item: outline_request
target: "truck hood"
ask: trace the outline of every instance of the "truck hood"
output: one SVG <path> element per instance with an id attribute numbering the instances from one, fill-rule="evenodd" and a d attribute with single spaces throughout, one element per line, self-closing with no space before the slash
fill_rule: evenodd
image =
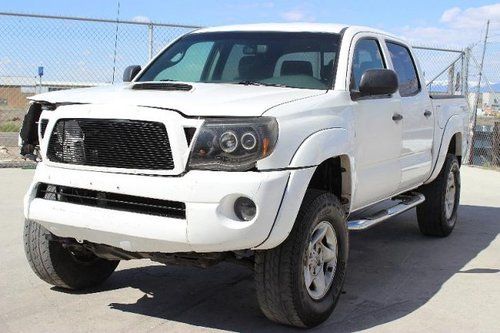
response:
<path id="1" fill-rule="evenodd" d="M 135 90 L 131 88 L 132 84 L 65 90 L 41 94 L 30 97 L 31 100 L 58 104 L 118 104 L 161 108 L 175 110 L 189 116 L 259 116 L 272 107 L 281 104 L 318 95 L 325 94 L 325 90 L 314 90 L 276 87 L 228 84 L 188 83 L 194 87 L 189 91 L 145 90 Z"/>

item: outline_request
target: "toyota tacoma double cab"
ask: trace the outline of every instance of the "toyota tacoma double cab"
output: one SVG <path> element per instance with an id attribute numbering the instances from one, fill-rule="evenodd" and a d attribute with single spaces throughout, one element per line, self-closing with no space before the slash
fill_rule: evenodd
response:
<path id="1" fill-rule="evenodd" d="M 130 66 L 124 71 L 124 84 L 54 92 L 33 96 L 20 134 L 21 154 L 39 160 L 34 178 L 24 200 L 24 246 L 31 268 L 42 280 L 60 288 L 83 289 L 96 286 L 108 278 L 121 260 L 147 258 L 160 263 L 205 266 L 231 260 L 250 266 L 254 270 L 257 298 L 263 313 L 274 322 L 306 328 L 320 324 L 330 316 L 340 296 L 346 274 L 349 249 L 349 231 L 366 229 L 416 206 L 419 230 L 426 236 L 447 237 L 456 225 L 460 191 L 460 167 L 467 141 L 467 105 L 463 96 L 430 96 L 411 45 L 396 36 L 370 28 L 329 24 L 254 24 L 200 29 L 177 38 L 144 67 Z"/>

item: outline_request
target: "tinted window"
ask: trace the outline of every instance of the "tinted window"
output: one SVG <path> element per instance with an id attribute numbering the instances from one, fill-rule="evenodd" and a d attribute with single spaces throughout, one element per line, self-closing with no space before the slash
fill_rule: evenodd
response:
<path id="1" fill-rule="evenodd" d="M 417 72 L 413 60 L 408 49 L 401 45 L 393 43 L 387 42 L 387 45 L 396 74 L 397 73 L 399 84 L 399 92 L 402 97 L 414 95 L 420 91 L 420 85 L 418 79 Z"/>
<path id="2" fill-rule="evenodd" d="M 373 39 L 363 39 L 358 41 L 355 48 L 353 58 L 353 63 L 351 85 L 351 89 L 358 90 L 362 75 L 366 71 L 370 69 L 381 69 L 386 67 L 384 63 L 379 45 L 377 41 Z"/>
<path id="3" fill-rule="evenodd" d="M 147 68 L 137 81 L 173 81 L 219 83 L 243 83 L 251 81 L 270 85 L 314 89 L 330 89 L 335 75 L 333 66 L 337 53 L 339 38 L 337 34 L 294 32 L 228 32 L 226 33 L 193 33 L 182 38 L 167 49 Z"/>

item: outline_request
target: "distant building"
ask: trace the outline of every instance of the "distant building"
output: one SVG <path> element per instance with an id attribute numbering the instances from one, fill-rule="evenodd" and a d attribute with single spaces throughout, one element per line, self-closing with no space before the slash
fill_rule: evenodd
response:
<path id="1" fill-rule="evenodd" d="M 27 105 L 27 98 L 36 94 L 48 92 L 68 89 L 92 87 L 98 85 L 104 85 L 101 83 L 73 82 L 51 81 L 42 81 L 41 87 L 37 77 L 0 77 L 0 110 L 25 110 Z"/>
<path id="2" fill-rule="evenodd" d="M 496 116 L 500 111 L 500 93 L 492 93 L 488 92 L 486 93 L 482 93 L 482 102 L 484 114 L 486 116 Z"/>
<path id="3" fill-rule="evenodd" d="M 485 116 L 496 116 L 500 115 L 500 92 L 483 92 L 479 94 L 478 105 L 478 115 Z M 473 107 L 475 102 L 476 94 L 472 92 L 468 94 L 468 101 L 470 106 Z"/>

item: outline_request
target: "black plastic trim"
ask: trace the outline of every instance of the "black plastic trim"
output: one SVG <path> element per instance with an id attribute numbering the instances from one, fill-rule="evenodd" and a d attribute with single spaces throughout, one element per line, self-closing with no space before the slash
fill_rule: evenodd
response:
<path id="1" fill-rule="evenodd" d="M 181 202 L 158 199 L 135 196 L 80 188 L 40 183 L 37 188 L 36 198 L 64 202 L 72 204 L 96 207 L 105 209 L 125 211 L 135 213 L 175 218 L 182 219 L 186 219 L 186 208 L 185 203 Z"/>

